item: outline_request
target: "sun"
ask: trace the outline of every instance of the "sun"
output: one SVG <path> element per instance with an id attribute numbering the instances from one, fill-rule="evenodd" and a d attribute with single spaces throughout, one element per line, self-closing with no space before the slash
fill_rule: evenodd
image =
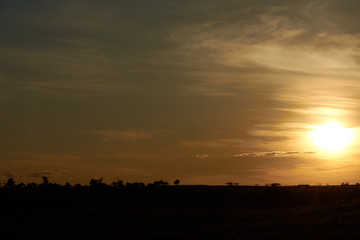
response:
<path id="1" fill-rule="evenodd" d="M 341 150 L 350 144 L 351 144 L 355 136 L 355 130 L 348 128 L 344 128 L 337 122 L 329 122 L 325 124 L 320 126 L 314 126 L 314 131 L 312 132 L 312 136 L 315 144 L 321 148 L 325 150 L 333 152 L 337 152 Z"/>

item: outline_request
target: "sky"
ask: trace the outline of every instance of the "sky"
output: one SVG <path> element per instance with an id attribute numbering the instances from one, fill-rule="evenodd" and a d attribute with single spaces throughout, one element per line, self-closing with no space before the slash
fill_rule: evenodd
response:
<path id="1" fill-rule="evenodd" d="M 279 182 L 284 185 L 301 184 L 333 184 L 360 182 L 360 143 L 355 139 L 360 126 L 360 37 L 359 14 L 360 2 L 356 0 L 333 1 L 329 0 L 294 1 L 276 0 L 184 0 L 180 1 L 158 0 L 35 0 L 0 0 L 0 181 L 13 176 L 17 182 L 40 182 L 42 176 L 48 176 L 51 182 L 88 183 L 90 178 L 104 178 L 105 183 L 117 180 L 151 182 L 161 179 L 171 183 L 178 178 L 182 184 L 223 184 L 230 181 L 245 185 Z M 340 151 L 328 151 L 317 146 L 312 139 L 313 130 L 328 122 L 336 122 L 355 133 L 353 142 Z"/>

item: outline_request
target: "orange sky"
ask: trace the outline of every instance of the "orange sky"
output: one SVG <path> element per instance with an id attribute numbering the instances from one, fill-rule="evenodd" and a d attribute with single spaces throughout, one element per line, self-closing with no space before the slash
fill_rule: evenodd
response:
<path id="1" fill-rule="evenodd" d="M 91 0 L 65 1 L 6 1 L 0 2 L 0 182 L 12 176 L 17 181 L 40 181 L 40 177 L 46 175 L 53 182 L 87 183 L 91 177 L 103 177 L 106 182 L 117 180 L 150 182 L 161 179 L 171 182 L 179 178 L 183 184 L 223 184 L 230 181 L 251 185 L 278 182 L 285 184 L 334 184 L 359 182 L 359 143 L 356 136 L 351 144 L 337 153 L 318 148 L 311 137 L 315 126 L 335 121 L 357 134 L 359 126 L 360 49 L 359 0 L 334 1 L 237 1 L 189 0 L 180 1 L 150 0 L 130 1 Z"/>

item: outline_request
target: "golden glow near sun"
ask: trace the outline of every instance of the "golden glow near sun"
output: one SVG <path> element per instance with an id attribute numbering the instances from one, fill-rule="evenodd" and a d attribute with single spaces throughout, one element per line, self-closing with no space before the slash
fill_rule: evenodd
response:
<path id="1" fill-rule="evenodd" d="M 341 150 L 350 144 L 351 144 L 355 136 L 355 130 L 348 128 L 344 128 L 337 122 L 329 122 L 325 124 L 320 126 L 314 126 L 314 130 L 312 134 L 313 139 L 316 145 L 325 150 L 333 152 L 337 152 Z"/>

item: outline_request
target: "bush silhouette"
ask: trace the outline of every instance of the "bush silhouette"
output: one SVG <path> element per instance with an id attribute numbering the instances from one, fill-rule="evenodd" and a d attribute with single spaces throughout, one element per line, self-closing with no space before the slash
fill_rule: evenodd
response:
<path id="1" fill-rule="evenodd" d="M 112 186 L 117 187 L 123 187 L 124 185 L 122 180 L 117 180 L 119 181 L 113 182 L 111 184 Z"/>
<path id="2" fill-rule="evenodd" d="M 99 178 L 101 179 L 90 179 L 90 182 L 89 183 L 90 187 L 95 187 L 99 186 L 104 185 L 102 182 L 103 178 Z"/>
<path id="3" fill-rule="evenodd" d="M 48 177 L 44 176 L 42 177 L 43 183 L 43 185 L 48 185 L 49 183 Z"/>
<path id="4" fill-rule="evenodd" d="M 7 187 L 15 187 L 15 183 L 14 178 L 10 178 L 6 181 L 8 182 L 4 185 Z"/>
<path id="5" fill-rule="evenodd" d="M 151 184 L 148 184 L 148 186 L 167 186 L 168 184 L 168 182 L 161 180 L 157 181 L 155 181 Z"/>

